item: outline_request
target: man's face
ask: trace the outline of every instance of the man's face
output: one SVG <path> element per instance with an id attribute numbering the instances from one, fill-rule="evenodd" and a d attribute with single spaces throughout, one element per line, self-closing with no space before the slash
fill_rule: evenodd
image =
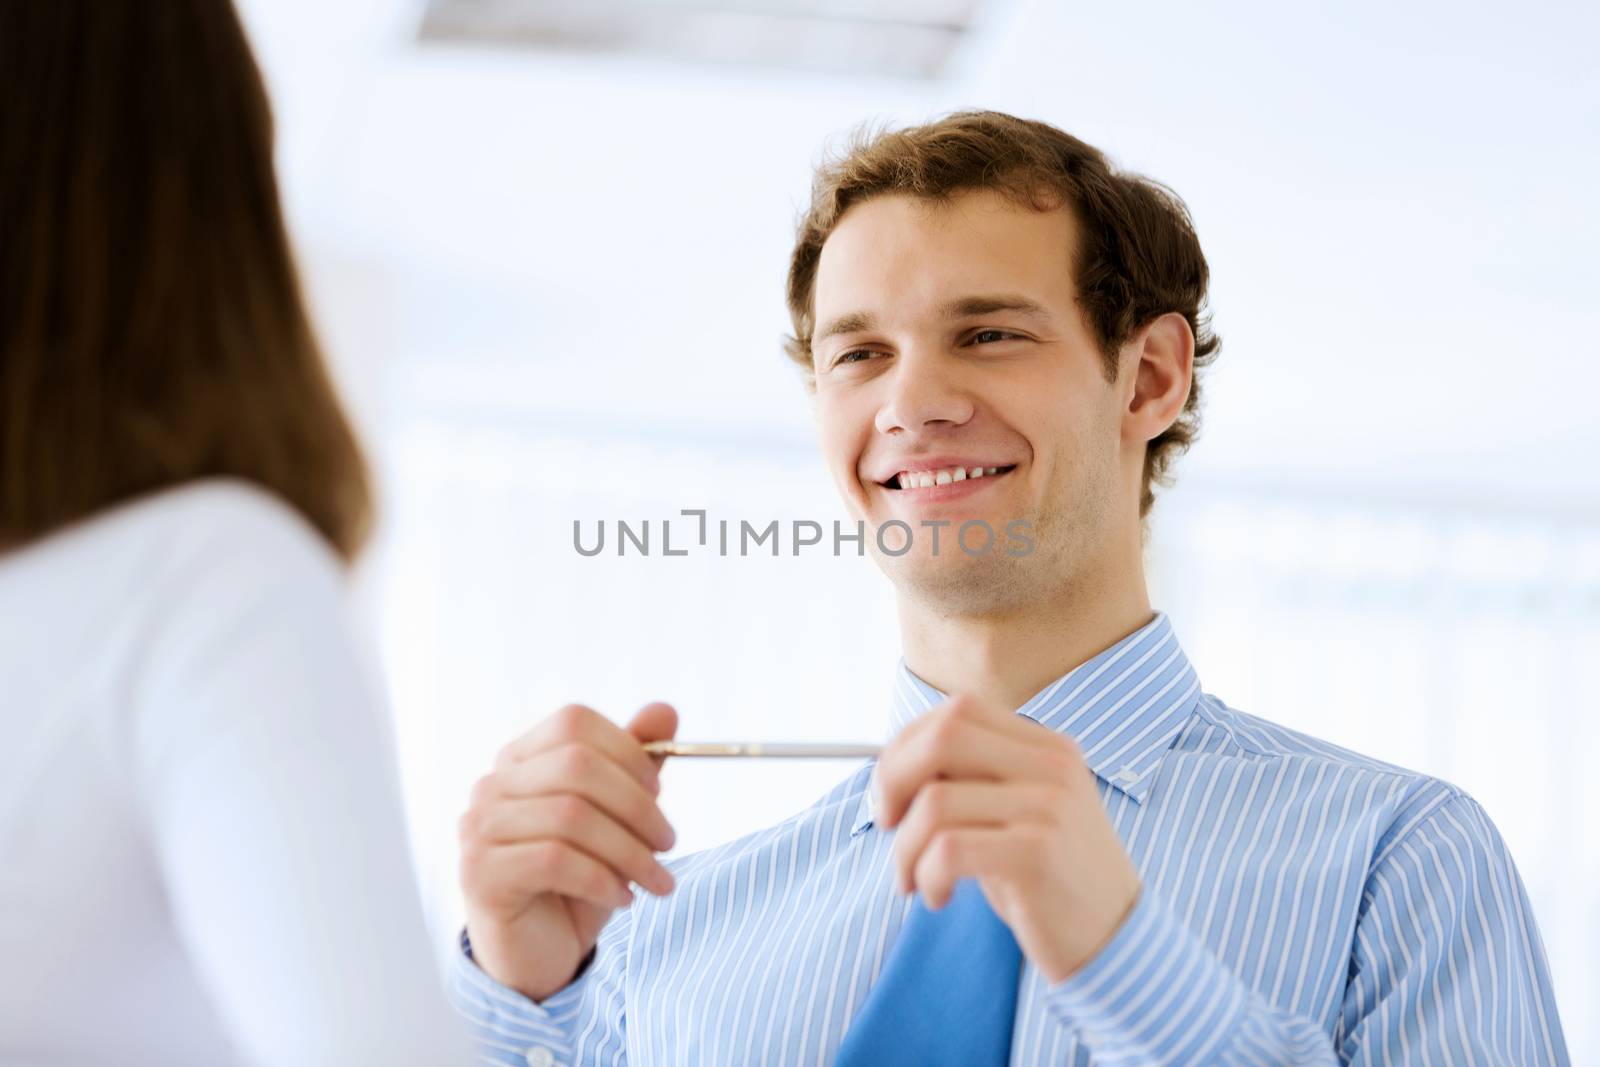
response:
<path id="1" fill-rule="evenodd" d="M 944 205 L 895 194 L 849 208 L 821 250 L 814 291 L 815 408 L 825 460 L 853 515 L 867 523 L 867 542 L 879 564 L 901 590 L 952 613 L 998 613 L 1070 587 L 1089 575 L 1137 512 L 1125 489 L 1119 440 L 1121 389 L 1105 380 L 1102 358 L 1076 304 L 1070 261 L 1076 226 L 1068 209 L 1039 213 L 988 191 L 965 194 Z M 898 519 L 912 529 L 912 549 L 900 556 L 880 552 L 874 534 L 881 524 Z M 959 529 L 968 520 L 982 520 L 995 534 L 990 552 L 972 556 L 956 543 Z M 905 545 L 902 531 L 885 530 L 883 544 L 893 552 Z M 984 530 L 973 526 L 965 544 L 976 553 L 985 544 Z M 928 522 L 946 520 L 935 552 Z M 1013 519 L 1029 524 L 1017 539 L 1007 535 Z"/>

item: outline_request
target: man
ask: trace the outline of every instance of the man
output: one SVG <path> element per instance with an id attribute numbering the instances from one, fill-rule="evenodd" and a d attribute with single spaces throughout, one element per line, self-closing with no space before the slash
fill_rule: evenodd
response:
<path id="1" fill-rule="evenodd" d="M 1155 183 L 1113 171 L 1099 151 L 1052 127 L 993 113 L 967 113 L 862 141 L 820 170 L 790 269 L 791 353 L 804 370 L 828 466 L 851 511 L 873 528 L 914 533 L 900 555 L 866 539 L 897 590 L 903 647 L 887 748 L 804 812 L 778 826 L 662 867 L 653 855 L 673 842 L 657 804 L 659 770 L 640 743 L 674 735 L 676 712 L 656 703 L 620 729 L 590 708 L 569 705 L 504 750 L 461 823 L 468 922 L 454 992 L 493 1062 L 763 1064 L 987 1062 L 1101 1064 L 1568 1063 L 1541 944 L 1519 875 L 1489 817 L 1460 789 L 1268 723 L 1203 692 L 1167 618 L 1149 605 L 1141 558 L 1153 487 L 1197 433 L 1199 379 L 1219 348 L 1203 314 L 1209 271 L 1181 201 Z M 991 947 L 989 979 L 975 980 L 959 953 Z M 983 1054 L 950 1052 L 985 1028 L 1001 1031 Z"/>

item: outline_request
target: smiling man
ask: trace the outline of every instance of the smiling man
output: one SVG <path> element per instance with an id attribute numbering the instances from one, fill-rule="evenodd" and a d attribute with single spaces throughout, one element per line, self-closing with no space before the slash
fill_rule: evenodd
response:
<path id="1" fill-rule="evenodd" d="M 895 522 L 914 535 L 902 555 L 868 545 L 897 591 L 903 643 L 885 752 L 782 825 L 661 866 L 673 836 L 658 807 L 659 769 L 640 745 L 676 732 L 674 709 L 650 704 L 623 729 L 586 706 L 567 706 L 504 749 L 461 824 L 468 926 L 453 988 L 489 1059 L 510 1064 L 1109 1064 L 1568 1063 L 1542 946 L 1516 866 L 1488 816 L 1461 789 L 1277 726 L 1204 692 L 1168 618 L 1149 605 L 1142 556 L 1153 491 L 1198 430 L 1199 374 L 1219 350 L 1203 316 L 1208 268 L 1182 203 L 1160 185 L 1116 171 L 1095 148 L 1044 124 L 980 111 L 862 140 L 819 171 L 788 275 L 793 357 L 804 373 L 828 467 L 852 513 L 876 529 Z"/>

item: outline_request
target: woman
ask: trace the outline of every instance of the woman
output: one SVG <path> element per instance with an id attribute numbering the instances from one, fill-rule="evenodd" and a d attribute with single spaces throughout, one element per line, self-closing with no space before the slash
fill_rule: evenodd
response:
<path id="1" fill-rule="evenodd" d="M 409 861 L 386 717 L 343 620 L 343 578 L 370 525 L 364 462 L 327 377 L 300 296 L 275 189 L 268 101 L 236 15 L 225 0 L 0 0 L 0 227 L 0 1062 L 8 1064 L 433 1064 L 464 1060 L 425 929 Z"/>

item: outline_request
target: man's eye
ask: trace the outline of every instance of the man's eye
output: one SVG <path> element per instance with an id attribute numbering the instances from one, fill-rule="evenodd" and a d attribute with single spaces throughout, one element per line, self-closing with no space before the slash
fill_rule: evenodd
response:
<path id="1" fill-rule="evenodd" d="M 977 332 L 972 338 L 972 343 L 987 343 L 1016 338 L 1018 335 L 1006 331 L 995 329 L 988 329 Z"/>
<path id="2" fill-rule="evenodd" d="M 871 357 L 876 354 L 871 350 L 853 350 L 844 353 L 835 360 L 835 365 L 859 362 Z"/>

